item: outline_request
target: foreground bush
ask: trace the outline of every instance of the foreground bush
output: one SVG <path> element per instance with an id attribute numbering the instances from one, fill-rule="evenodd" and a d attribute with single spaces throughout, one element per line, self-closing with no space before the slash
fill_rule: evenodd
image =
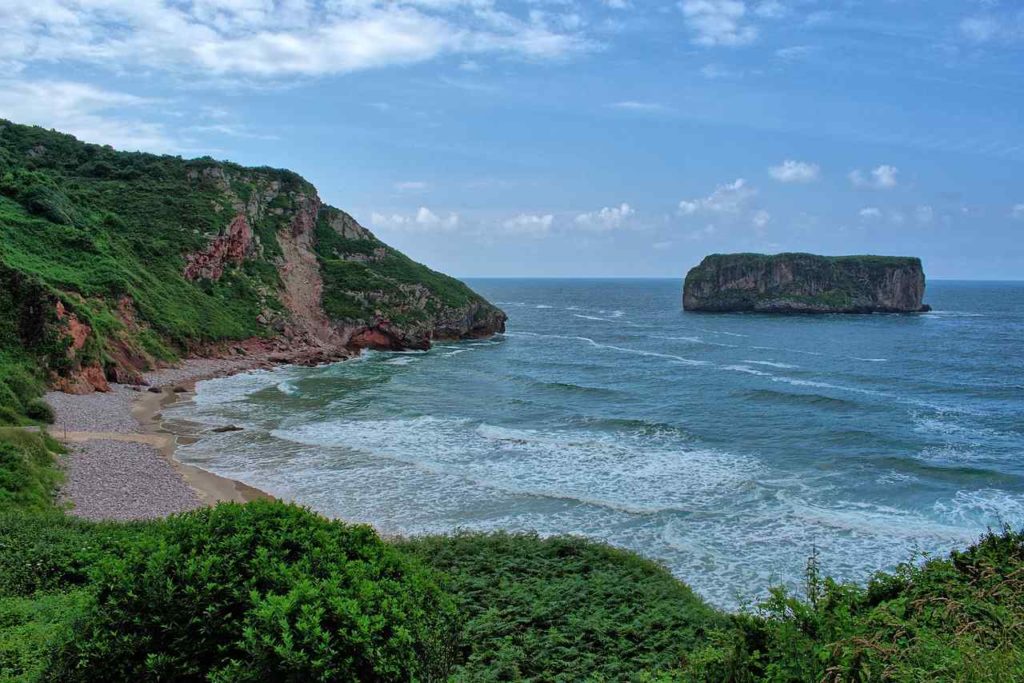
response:
<path id="1" fill-rule="evenodd" d="M 1024 533 L 1006 530 L 999 534 L 990 533 L 970 549 L 919 565 L 906 563 L 893 574 L 879 573 L 866 588 L 820 578 L 815 560 L 809 565 L 806 599 L 798 599 L 779 589 L 753 614 L 735 616 L 733 627 L 718 633 L 714 643 L 691 656 L 683 674 L 666 680 L 707 681 L 990 681 L 994 683 L 1024 680 Z"/>
<path id="2" fill-rule="evenodd" d="M 706 631 L 725 625 L 725 619 L 661 566 L 636 555 L 590 541 L 573 538 L 541 539 L 534 535 L 498 533 L 432 537 L 403 542 L 400 547 L 447 574 L 446 588 L 454 595 L 464 616 L 459 666 L 453 676 L 453 681 L 535 681 L 628 680 L 642 670 L 671 666 L 703 641 Z"/>
<path id="3" fill-rule="evenodd" d="M 95 604 L 76 629 L 76 637 L 55 656 L 48 680 L 99 681 L 173 680 L 178 681 L 349 681 L 436 680 L 444 677 L 450 664 L 454 609 L 423 568 L 381 541 L 370 528 L 329 521 L 301 508 L 280 503 L 260 502 L 244 505 L 226 504 L 173 517 L 121 549 L 122 556 L 100 558 L 94 577 Z"/>

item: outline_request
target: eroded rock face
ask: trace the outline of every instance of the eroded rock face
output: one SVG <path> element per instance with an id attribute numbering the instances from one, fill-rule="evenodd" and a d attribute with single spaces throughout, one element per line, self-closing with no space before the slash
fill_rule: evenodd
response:
<path id="1" fill-rule="evenodd" d="M 225 233 L 217 237 L 202 251 L 186 255 L 185 277 L 190 280 L 204 279 L 219 280 L 222 276 L 227 265 L 241 263 L 252 251 L 253 233 L 245 214 L 238 214 L 230 223 Z"/>
<path id="2" fill-rule="evenodd" d="M 91 327 L 78 319 L 77 315 L 68 311 L 62 302 L 57 301 L 55 307 L 56 318 L 68 339 L 67 356 L 71 366 L 65 374 L 56 376 L 54 380 L 55 387 L 68 393 L 79 394 L 92 393 L 93 391 L 108 392 L 110 388 L 103 370 L 96 363 L 83 363 L 80 357 L 92 333 Z"/>
<path id="3" fill-rule="evenodd" d="M 806 254 L 781 254 L 772 256 L 755 254 L 710 255 L 688 273 L 684 286 L 683 305 L 687 311 L 728 312 L 747 311 L 777 313 L 861 313 L 884 312 L 908 313 L 930 310 L 924 303 L 925 277 L 920 259 L 907 257 L 857 256 L 829 257 Z"/>

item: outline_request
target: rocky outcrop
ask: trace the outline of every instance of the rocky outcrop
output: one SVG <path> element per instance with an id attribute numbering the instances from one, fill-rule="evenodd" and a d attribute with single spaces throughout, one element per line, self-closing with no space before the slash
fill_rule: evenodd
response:
<path id="1" fill-rule="evenodd" d="M 239 264 L 252 252 L 253 232 L 244 214 L 238 214 L 231 222 L 224 233 L 211 241 L 206 248 L 201 251 L 185 255 L 186 265 L 183 273 L 186 279 L 191 280 L 201 279 L 218 280 L 222 277 L 225 268 L 232 264 Z"/>
<path id="2" fill-rule="evenodd" d="M 906 313 L 930 310 L 924 303 L 925 277 L 920 259 L 909 257 L 859 256 L 830 257 L 798 253 L 787 253 L 772 256 L 757 254 L 717 254 L 706 257 L 701 264 L 689 271 L 684 284 L 683 305 L 686 311 L 722 312 L 811 313 L 871 313 L 875 312 Z"/>
<path id="3" fill-rule="evenodd" d="M 438 339 L 474 338 L 504 331 L 505 314 L 457 280 L 427 268 L 385 244 L 345 212 L 323 204 L 314 186 L 293 171 L 264 167 L 251 168 L 206 157 L 195 159 L 122 152 L 81 142 L 61 133 L 0 121 L 0 193 L 5 203 L 5 220 L 0 229 L 0 354 L 25 352 L 50 383 L 69 391 L 106 390 L 108 382 L 143 383 L 142 372 L 189 355 L 252 355 L 273 362 L 320 363 L 350 356 L 364 348 L 424 349 Z"/>

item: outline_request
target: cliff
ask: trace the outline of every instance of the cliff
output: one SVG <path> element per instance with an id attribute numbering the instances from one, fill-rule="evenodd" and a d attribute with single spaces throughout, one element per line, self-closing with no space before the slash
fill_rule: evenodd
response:
<path id="1" fill-rule="evenodd" d="M 922 303 L 925 290 L 925 277 L 920 259 L 907 257 L 857 256 L 829 257 L 797 253 L 785 253 L 772 256 L 757 254 L 715 254 L 707 257 L 686 275 L 682 306 L 689 311 L 726 312 L 749 311 L 776 313 L 826 313 L 919 312 L 931 309 Z"/>
<path id="2" fill-rule="evenodd" d="M 506 316 L 462 283 L 415 262 L 385 244 L 343 211 L 324 204 L 311 184 L 290 170 L 246 167 L 227 162 L 119 152 L 108 147 L 83 143 L 68 135 L 0 120 L 0 409 L 9 388 L 15 399 L 32 377 L 69 391 L 105 390 L 108 381 L 141 382 L 141 371 L 191 355 L 264 351 L 292 361 L 313 362 L 344 357 L 366 347 L 387 349 L 428 348 L 434 340 L 485 336 L 503 331 Z M 14 399 L 5 404 L 18 412 Z"/>

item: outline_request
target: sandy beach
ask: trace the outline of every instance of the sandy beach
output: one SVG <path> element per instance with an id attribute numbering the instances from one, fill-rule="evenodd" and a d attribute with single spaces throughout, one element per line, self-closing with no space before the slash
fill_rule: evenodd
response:
<path id="1" fill-rule="evenodd" d="M 189 359 L 176 368 L 158 370 L 145 374 L 149 387 L 112 384 L 110 392 L 79 395 L 51 392 L 45 398 L 57 415 L 50 432 L 69 447 L 65 459 L 66 480 L 59 497 L 73 515 L 94 520 L 129 520 L 157 518 L 225 501 L 244 502 L 271 496 L 250 486 L 177 461 L 174 457 L 175 447 L 201 439 L 206 428 L 201 425 L 165 425 L 161 412 L 169 405 L 193 397 L 196 381 L 246 371 L 267 365 L 262 359 L 248 357 L 236 359 Z"/>

